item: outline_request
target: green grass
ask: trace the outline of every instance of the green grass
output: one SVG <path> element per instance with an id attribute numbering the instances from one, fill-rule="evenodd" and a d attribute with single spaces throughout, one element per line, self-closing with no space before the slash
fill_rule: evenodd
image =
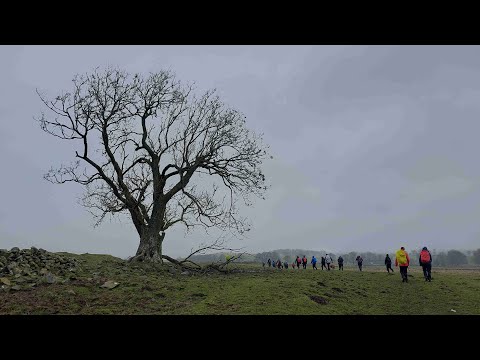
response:
<path id="1" fill-rule="evenodd" d="M 457 270 L 433 269 L 433 282 L 426 283 L 419 268 L 413 266 L 408 272 L 414 276 L 406 283 L 402 283 L 398 270 L 391 276 L 382 268 L 366 268 L 361 273 L 355 268 L 346 268 L 343 272 L 336 270 L 329 271 L 294 269 L 282 270 L 264 269 L 260 266 L 240 264 L 234 267 L 252 272 L 188 276 L 177 274 L 173 275 L 167 272 L 138 265 L 128 265 L 123 261 L 112 256 L 86 254 L 74 256 L 82 260 L 82 272 L 78 274 L 76 279 L 64 284 L 41 285 L 30 291 L 0 292 L 0 314 L 336 314 L 453 314 L 480 314 L 480 270 Z M 110 290 L 99 287 L 106 279 L 120 282 L 119 286 Z"/>

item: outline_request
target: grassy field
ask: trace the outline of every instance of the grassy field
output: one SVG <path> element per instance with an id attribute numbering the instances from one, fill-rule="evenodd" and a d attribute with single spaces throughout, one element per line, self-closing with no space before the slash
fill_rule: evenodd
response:
<path id="1" fill-rule="evenodd" d="M 362 273 L 354 267 L 331 271 L 292 269 L 284 270 L 264 269 L 260 266 L 239 264 L 230 268 L 244 271 L 227 274 L 195 275 L 184 275 L 138 265 L 127 265 L 125 261 L 109 255 L 72 255 L 82 260 L 82 271 L 64 283 L 44 284 L 30 290 L 20 291 L 0 292 L 0 314 L 332 314 L 336 315 L 345 314 L 393 315 L 402 314 L 480 314 L 480 271 L 473 269 L 433 269 L 431 283 L 426 283 L 419 268 L 413 266 L 409 272 L 413 275 L 407 283 L 402 283 L 399 273 L 389 274 L 382 268 L 366 267 Z M 120 284 L 114 289 L 99 288 L 108 279 Z"/>

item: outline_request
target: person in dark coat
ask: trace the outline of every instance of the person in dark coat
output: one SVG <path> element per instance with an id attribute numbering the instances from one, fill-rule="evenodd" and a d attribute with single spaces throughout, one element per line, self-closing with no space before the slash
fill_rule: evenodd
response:
<path id="1" fill-rule="evenodd" d="M 339 256 L 339 258 L 337 260 L 339 268 L 339 270 L 342 270 L 343 272 L 343 264 L 344 260 L 342 256 Z"/>
<path id="2" fill-rule="evenodd" d="M 360 271 L 362 271 L 363 259 L 360 255 L 356 257 L 356 260 Z"/>
<path id="3" fill-rule="evenodd" d="M 425 280 L 430 282 L 432 278 L 431 277 L 431 268 L 432 258 L 431 254 L 428 250 L 427 247 L 423 247 L 422 251 L 420 252 L 419 261 L 420 266 L 422 266 L 423 271 L 425 279 Z"/>
<path id="4" fill-rule="evenodd" d="M 321 259 L 321 268 L 323 271 L 324 267 L 327 268 L 326 265 L 325 257 L 322 256 Z"/>
<path id="5" fill-rule="evenodd" d="M 389 258 L 389 254 L 386 254 L 385 263 L 387 270 L 388 274 L 389 273 L 391 269 L 392 273 L 394 272 L 393 268 L 391 267 L 392 261 L 390 257 Z"/>

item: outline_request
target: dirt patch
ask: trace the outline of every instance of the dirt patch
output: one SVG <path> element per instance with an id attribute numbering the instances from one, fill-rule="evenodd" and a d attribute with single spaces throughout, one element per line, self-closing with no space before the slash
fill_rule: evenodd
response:
<path id="1" fill-rule="evenodd" d="M 201 293 L 194 293 L 190 295 L 193 297 L 205 297 L 208 295 Z"/>
<path id="2" fill-rule="evenodd" d="M 327 300 L 324 298 L 319 296 L 313 295 L 312 295 L 308 297 L 313 301 L 319 304 L 324 305 L 328 304 Z"/>

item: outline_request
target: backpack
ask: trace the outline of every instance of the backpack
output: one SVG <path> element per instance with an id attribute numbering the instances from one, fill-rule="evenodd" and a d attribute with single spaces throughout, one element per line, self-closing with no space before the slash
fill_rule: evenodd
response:
<path id="1" fill-rule="evenodd" d="M 397 255 L 396 253 L 398 263 L 400 266 L 405 265 L 407 265 L 407 259 L 405 251 L 399 250 L 401 251 L 397 251 Z"/>
<path id="2" fill-rule="evenodd" d="M 426 250 L 422 250 L 420 254 L 420 259 L 422 263 L 429 263 L 430 261 L 430 253 Z"/>

